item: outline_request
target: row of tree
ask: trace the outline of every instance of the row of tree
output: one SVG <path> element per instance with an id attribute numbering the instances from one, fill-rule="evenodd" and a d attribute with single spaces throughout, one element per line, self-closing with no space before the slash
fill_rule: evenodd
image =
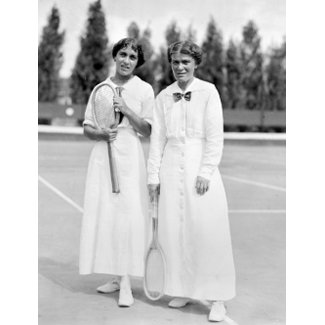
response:
<path id="1" fill-rule="evenodd" d="M 284 39 L 280 46 L 274 47 L 264 54 L 261 48 L 261 39 L 256 24 L 250 20 L 244 27 L 242 33 L 242 39 L 239 43 L 232 40 L 225 47 L 222 33 L 212 16 L 206 29 L 206 35 L 201 45 L 204 55 L 203 60 L 197 71 L 197 76 L 214 84 L 218 90 L 225 108 L 235 109 L 240 108 L 268 110 L 285 110 L 286 96 L 286 44 Z M 112 46 L 109 42 L 104 12 L 100 0 L 96 0 L 89 7 L 85 33 L 80 37 L 80 47 L 70 79 L 70 95 L 73 103 L 80 104 L 85 104 L 94 86 L 105 79 L 109 73 L 110 61 L 110 53 Z M 135 22 L 130 23 L 125 35 L 138 39 L 144 48 L 146 63 L 136 72 L 139 77 L 153 85 L 156 93 L 174 81 L 171 69 L 167 59 L 167 46 L 173 42 L 186 39 L 196 41 L 196 34 L 190 25 L 184 34 L 173 20 L 167 27 L 165 35 L 166 41 L 165 45 L 160 47 L 159 52 L 155 54 L 151 41 L 151 30 L 147 27 L 142 33 Z M 64 40 L 65 32 L 59 32 L 60 22 L 59 10 L 54 6 L 49 16 L 47 25 L 44 27 L 38 50 L 39 101 L 56 101 L 59 90 L 59 74 L 63 61 L 62 47 Z"/>

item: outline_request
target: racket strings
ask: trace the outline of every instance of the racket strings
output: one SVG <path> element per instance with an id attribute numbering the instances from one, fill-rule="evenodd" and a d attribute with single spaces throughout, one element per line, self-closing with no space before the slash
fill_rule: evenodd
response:
<path id="1" fill-rule="evenodd" d="M 110 127 L 114 124 L 114 112 L 112 108 L 112 102 L 113 94 L 112 90 L 108 87 L 103 86 L 98 89 L 94 95 L 95 97 L 94 99 L 95 109 L 94 111 L 98 126 L 103 128 Z"/>

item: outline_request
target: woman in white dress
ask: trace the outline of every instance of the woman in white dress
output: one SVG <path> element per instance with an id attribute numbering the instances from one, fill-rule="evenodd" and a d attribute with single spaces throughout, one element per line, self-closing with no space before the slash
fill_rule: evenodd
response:
<path id="1" fill-rule="evenodd" d="M 143 149 L 138 135 L 150 137 L 152 113 L 154 102 L 154 94 L 151 86 L 133 74 L 134 70 L 145 62 L 141 46 L 133 39 L 127 38 L 121 40 L 114 45 L 112 52 L 116 70 L 115 74 L 104 81 L 115 87 L 122 87 L 122 97 L 114 97 L 114 108 L 120 111 L 123 119 L 116 129 L 97 129 L 94 123 L 91 111 L 91 95 L 85 112 L 84 133 L 89 139 L 94 140 L 95 144 L 90 157 L 86 183 L 83 219 L 81 233 L 80 256 L 79 266 L 80 274 L 100 273 L 114 275 L 114 279 L 96 289 L 101 293 L 109 293 L 120 290 L 118 306 L 130 306 L 134 303 L 130 281 L 130 276 L 142 277 L 144 270 L 144 257 L 147 244 L 147 225 L 149 221 L 148 211 L 149 199 L 146 182 L 146 165 Z M 120 191 L 119 195 L 112 193 L 107 147 L 108 140 L 115 154 Z"/>
<path id="2" fill-rule="evenodd" d="M 157 97 L 154 111 L 148 165 L 148 186 L 151 199 L 160 192 L 159 203 L 159 239 L 166 256 L 167 274 L 165 294 L 175 297 L 169 304 L 170 307 L 177 308 L 185 306 L 192 299 L 212 301 L 209 317 L 209 321 L 223 321 L 226 313 L 224 302 L 235 296 L 235 274 L 229 225 L 227 201 L 222 180 L 218 168 L 221 159 L 223 147 L 223 119 L 221 103 L 218 92 L 214 85 L 194 77 L 195 70 L 201 61 L 202 50 L 190 41 L 172 43 L 168 49 L 168 56 L 176 81 L 161 92 Z"/>

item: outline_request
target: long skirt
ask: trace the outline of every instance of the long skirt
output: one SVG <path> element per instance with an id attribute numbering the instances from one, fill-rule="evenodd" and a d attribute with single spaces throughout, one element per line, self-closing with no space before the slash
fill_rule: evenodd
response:
<path id="1" fill-rule="evenodd" d="M 80 274 L 101 273 L 116 275 L 122 275 L 143 276 L 145 251 L 147 247 L 148 240 L 147 236 L 148 232 L 149 217 L 148 213 L 149 203 L 148 192 L 146 182 L 146 167 L 143 149 L 138 136 L 132 128 L 119 128 L 117 138 L 112 144 L 112 149 L 115 154 L 120 190 L 119 194 L 112 193 L 107 144 L 101 141 L 95 144 L 90 157 L 85 191 L 84 210 L 81 233 L 80 255 L 79 268 Z"/>
<path id="2" fill-rule="evenodd" d="M 210 181 L 210 186 L 208 192 L 201 196 L 196 193 L 195 185 L 204 150 L 205 142 L 200 139 L 187 139 L 183 142 L 175 139 L 167 141 L 160 171 L 160 189 L 158 227 L 159 240 L 166 257 L 167 277 L 165 295 L 184 297 L 205 300 L 229 300 L 235 296 L 235 273 L 229 225 L 227 202 L 223 183 L 218 169 L 216 169 Z"/>

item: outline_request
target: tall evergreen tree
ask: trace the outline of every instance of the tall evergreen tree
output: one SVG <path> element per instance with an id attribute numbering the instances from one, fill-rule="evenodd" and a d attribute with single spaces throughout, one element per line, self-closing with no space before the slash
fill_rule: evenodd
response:
<path id="1" fill-rule="evenodd" d="M 151 31 L 149 27 L 144 30 L 142 35 L 140 29 L 136 23 L 132 22 L 129 26 L 127 30 L 128 37 L 136 39 L 142 46 L 143 51 L 145 59 L 145 63 L 135 71 L 135 74 L 145 81 L 149 83 L 155 88 L 155 65 L 153 59 L 154 50 L 150 40 L 151 38 Z"/>
<path id="2" fill-rule="evenodd" d="M 74 103 L 85 104 L 88 100 L 90 94 L 95 85 L 107 78 L 108 74 L 109 61 L 108 44 L 108 39 L 106 29 L 106 23 L 101 1 L 97 0 L 89 6 L 87 23 L 85 34 L 80 39 L 80 46 L 81 48 L 76 60 L 70 80 L 71 98 Z"/>
<path id="3" fill-rule="evenodd" d="M 242 35 L 243 37 L 240 47 L 240 52 L 242 63 L 242 83 L 245 93 L 245 107 L 249 109 L 260 109 L 263 104 L 264 92 L 265 87 L 263 77 L 263 55 L 260 47 L 261 39 L 258 33 L 258 29 L 256 25 L 253 21 L 250 21 L 244 26 Z"/>
<path id="4" fill-rule="evenodd" d="M 128 37 L 133 38 L 137 40 L 140 38 L 140 29 L 136 22 L 130 22 L 132 23 L 128 26 L 127 31 Z"/>
<path id="5" fill-rule="evenodd" d="M 167 48 L 161 46 L 160 50 L 160 54 L 159 54 L 157 59 L 160 63 L 160 77 L 158 83 L 158 88 L 159 92 L 161 90 L 175 81 L 170 64 L 169 65 L 167 54 Z M 172 21 L 168 27 L 167 27 L 165 35 L 166 39 L 167 47 L 171 44 L 181 39 L 181 32 L 177 25 L 176 21 Z"/>
<path id="6" fill-rule="evenodd" d="M 201 64 L 197 72 L 198 77 L 202 79 L 210 82 L 214 84 L 218 90 L 223 104 L 225 101 L 225 82 L 223 42 L 222 32 L 218 29 L 214 19 L 211 17 L 207 27 L 206 36 L 204 41 L 202 45 L 203 55 L 203 59 Z"/>
<path id="7" fill-rule="evenodd" d="M 60 16 L 59 11 L 54 5 L 48 18 L 47 24 L 43 29 L 41 40 L 38 47 L 38 100 L 52 102 L 56 100 L 58 96 L 60 88 L 59 72 L 63 62 L 63 55 L 61 49 L 64 39 L 65 32 L 59 32 L 60 22 Z"/>
<path id="8" fill-rule="evenodd" d="M 243 91 L 241 81 L 241 63 L 239 55 L 239 51 L 237 46 L 232 39 L 229 42 L 228 47 L 226 53 L 225 63 L 226 71 L 226 107 L 231 109 L 240 108 L 243 104 Z"/>
<path id="9" fill-rule="evenodd" d="M 181 38 L 181 31 L 179 27 L 178 28 L 177 23 L 174 19 L 169 25 L 166 30 L 165 35 L 166 41 L 168 46 L 173 43 L 179 41 Z"/>
<path id="10" fill-rule="evenodd" d="M 184 39 L 187 40 L 191 41 L 195 43 L 196 41 L 196 36 L 197 38 L 196 31 L 197 30 L 194 30 L 192 25 L 190 24 L 187 29 L 186 32 Z"/>
<path id="11" fill-rule="evenodd" d="M 274 110 L 285 110 L 286 106 L 286 42 L 284 41 L 282 45 L 277 48 L 273 48 L 271 53 L 269 62 L 266 68 L 266 81 L 268 92 L 268 103 L 269 109 Z"/>
<path id="12" fill-rule="evenodd" d="M 151 31 L 148 26 L 144 31 L 141 36 L 139 40 L 139 42 L 142 46 L 144 53 L 145 61 L 144 65 L 137 69 L 136 73 L 140 78 L 149 83 L 155 88 L 156 87 L 155 82 L 156 84 L 155 75 L 156 65 L 154 61 L 154 51 L 153 47 L 151 43 Z"/>

